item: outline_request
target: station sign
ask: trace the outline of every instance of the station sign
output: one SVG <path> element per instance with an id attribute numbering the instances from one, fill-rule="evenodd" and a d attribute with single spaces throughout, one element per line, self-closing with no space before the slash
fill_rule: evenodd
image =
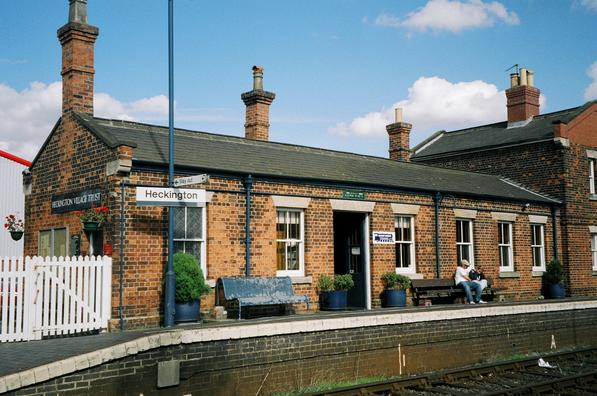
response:
<path id="1" fill-rule="evenodd" d="M 157 206 L 180 207 L 201 207 L 205 205 L 206 199 L 206 191 L 203 189 L 188 189 L 170 188 L 148 187 L 136 187 L 136 206 Z"/>
<path id="2" fill-rule="evenodd" d="M 373 244 L 395 244 L 395 232 L 388 232 L 374 231 L 373 230 L 372 235 Z"/>
<path id="3" fill-rule="evenodd" d="M 365 198 L 365 192 L 361 191 L 349 190 L 343 190 L 342 193 L 342 198 L 344 199 L 357 200 L 364 200 Z"/>
<path id="4" fill-rule="evenodd" d="M 173 180 L 173 186 L 176 187 L 184 186 L 188 185 L 206 183 L 209 179 L 209 175 L 207 174 L 200 174 L 198 175 L 178 178 Z"/>
<path id="5" fill-rule="evenodd" d="M 93 188 L 84 190 L 76 191 L 63 194 L 56 194 L 51 196 L 51 209 L 53 214 L 66 213 L 78 210 L 83 210 L 101 206 L 101 190 L 98 188 Z"/>

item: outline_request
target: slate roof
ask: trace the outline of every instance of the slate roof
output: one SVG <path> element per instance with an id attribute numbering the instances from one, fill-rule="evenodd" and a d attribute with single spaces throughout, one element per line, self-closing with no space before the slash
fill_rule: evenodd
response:
<path id="1" fill-rule="evenodd" d="M 503 122 L 448 132 L 440 131 L 413 148 L 413 155 L 410 159 L 414 161 L 484 150 L 505 146 L 517 145 L 553 139 L 553 124 L 558 122 L 567 123 L 597 101 L 591 101 L 582 106 L 537 116 L 524 126 L 509 128 L 507 122 Z"/>
<path id="2" fill-rule="evenodd" d="M 239 137 L 175 129 L 175 167 L 215 174 L 251 175 L 255 176 L 353 186 L 358 187 L 386 188 L 394 190 L 420 192 L 434 194 L 439 191 L 445 194 L 480 197 L 551 204 L 557 204 L 559 201 L 525 189 L 499 177 L 434 167 L 426 165 L 400 162 L 382 158 L 287 144 L 251 140 Z M 89 115 L 78 113 L 76 118 L 85 126 L 112 148 L 124 143 L 134 147 L 133 167 L 141 165 L 167 166 L 168 152 L 168 128 L 125 121 L 96 118 Z"/>

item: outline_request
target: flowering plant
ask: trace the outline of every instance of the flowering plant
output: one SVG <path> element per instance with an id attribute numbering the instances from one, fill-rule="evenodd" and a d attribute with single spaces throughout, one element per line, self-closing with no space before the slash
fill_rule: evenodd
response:
<path id="1" fill-rule="evenodd" d="M 13 213 L 5 217 L 6 223 L 5 221 L 4 227 L 7 231 L 12 232 L 23 232 L 24 230 L 24 223 L 22 219 L 18 219 Z"/>
<path id="2" fill-rule="evenodd" d="M 102 223 L 106 221 L 109 215 L 109 208 L 103 205 L 97 207 L 93 207 L 84 211 L 75 211 L 74 214 L 78 216 L 82 222 L 95 222 Z"/>

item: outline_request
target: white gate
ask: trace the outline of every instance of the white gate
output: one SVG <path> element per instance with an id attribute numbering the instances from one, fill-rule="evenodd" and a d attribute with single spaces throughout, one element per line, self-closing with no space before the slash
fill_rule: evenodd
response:
<path id="1" fill-rule="evenodd" d="M 0 258 L 0 342 L 40 339 L 44 336 L 52 336 L 82 332 L 107 328 L 111 307 L 111 274 L 112 264 L 111 257 L 97 257 L 49 258 L 36 257 Z"/>

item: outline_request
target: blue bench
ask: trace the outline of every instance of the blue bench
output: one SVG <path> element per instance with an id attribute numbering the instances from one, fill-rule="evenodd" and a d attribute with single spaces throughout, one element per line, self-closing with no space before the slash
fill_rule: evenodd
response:
<path id="1" fill-rule="evenodd" d="M 239 307 L 239 320 L 241 317 L 241 310 L 243 306 L 274 305 L 300 303 L 306 303 L 309 308 L 309 298 L 305 295 L 295 295 L 293 291 L 292 284 L 290 277 L 236 277 L 234 278 L 219 278 L 216 285 L 216 305 L 220 305 L 220 290 L 225 300 L 237 300 Z"/>

